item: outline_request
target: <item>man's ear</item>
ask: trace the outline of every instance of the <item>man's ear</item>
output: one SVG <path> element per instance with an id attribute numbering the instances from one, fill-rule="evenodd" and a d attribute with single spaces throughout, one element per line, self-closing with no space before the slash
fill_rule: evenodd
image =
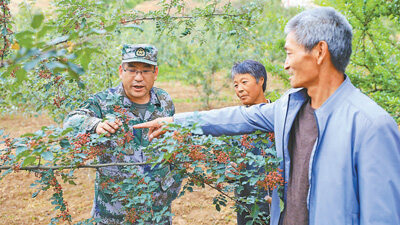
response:
<path id="1" fill-rule="evenodd" d="M 314 48 L 314 53 L 315 55 L 317 60 L 317 64 L 320 65 L 322 64 L 322 62 L 330 57 L 330 55 L 327 42 L 325 41 L 320 41 Z"/>
<path id="2" fill-rule="evenodd" d="M 158 66 L 155 66 L 155 71 L 154 76 L 155 74 L 154 80 L 157 80 L 158 74 Z"/>
<path id="3" fill-rule="evenodd" d="M 118 72 L 119 70 L 119 76 L 121 80 L 122 78 L 122 74 L 123 72 L 122 65 L 123 64 L 119 65 Z"/>
<path id="4" fill-rule="evenodd" d="M 264 83 L 264 77 L 260 77 L 258 83 L 257 83 L 260 87 L 261 85 L 261 89 Z"/>

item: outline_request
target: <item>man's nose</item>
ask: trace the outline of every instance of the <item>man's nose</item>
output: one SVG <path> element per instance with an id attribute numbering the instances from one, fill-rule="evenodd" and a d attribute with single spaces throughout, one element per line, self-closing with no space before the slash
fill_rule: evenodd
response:
<path id="1" fill-rule="evenodd" d="M 289 65 L 288 58 L 286 57 L 284 65 L 284 69 L 287 70 L 289 69 Z"/>
<path id="2" fill-rule="evenodd" d="M 142 72 L 140 73 L 136 73 L 134 79 L 136 81 L 142 81 L 143 80 L 143 76 Z"/>

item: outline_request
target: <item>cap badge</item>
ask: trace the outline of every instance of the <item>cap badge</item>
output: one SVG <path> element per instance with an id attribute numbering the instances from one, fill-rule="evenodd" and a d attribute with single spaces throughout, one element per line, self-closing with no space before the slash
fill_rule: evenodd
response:
<path id="1" fill-rule="evenodd" d="M 146 54 L 144 49 L 142 48 L 140 48 L 136 50 L 135 55 L 139 57 L 144 57 L 145 55 Z"/>

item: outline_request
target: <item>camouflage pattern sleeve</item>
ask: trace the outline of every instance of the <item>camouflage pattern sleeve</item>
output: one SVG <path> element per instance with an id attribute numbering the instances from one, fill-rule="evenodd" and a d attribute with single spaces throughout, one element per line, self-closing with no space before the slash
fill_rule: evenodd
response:
<path id="1" fill-rule="evenodd" d="M 169 116 L 173 116 L 175 113 L 175 107 L 171 97 L 167 92 L 160 88 L 154 88 L 160 101 L 161 105 L 161 107 L 167 110 L 167 115 Z"/>
<path id="2" fill-rule="evenodd" d="M 85 103 L 81 105 L 81 107 L 69 113 L 67 117 L 64 121 L 64 128 L 70 127 L 74 128 L 76 132 L 82 132 L 95 133 L 95 129 L 97 128 L 98 123 L 102 121 L 102 111 L 96 96 L 92 96 L 92 97 L 88 99 Z"/>

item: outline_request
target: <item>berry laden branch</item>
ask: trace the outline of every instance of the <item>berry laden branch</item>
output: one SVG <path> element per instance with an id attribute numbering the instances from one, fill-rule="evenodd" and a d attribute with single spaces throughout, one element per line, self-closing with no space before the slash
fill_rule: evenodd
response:
<path id="1" fill-rule="evenodd" d="M 150 163 L 108 163 L 106 164 L 91 164 L 75 166 L 73 165 L 65 166 L 67 165 L 51 166 L 44 166 L 40 165 L 36 166 L 29 166 L 17 168 L 19 170 L 35 170 L 39 169 L 41 170 L 60 169 L 66 169 L 85 168 L 98 168 L 112 166 L 133 166 L 146 165 Z M 16 167 L 13 165 L 11 166 L 0 166 L 0 170 L 5 169 L 13 169 Z"/>

